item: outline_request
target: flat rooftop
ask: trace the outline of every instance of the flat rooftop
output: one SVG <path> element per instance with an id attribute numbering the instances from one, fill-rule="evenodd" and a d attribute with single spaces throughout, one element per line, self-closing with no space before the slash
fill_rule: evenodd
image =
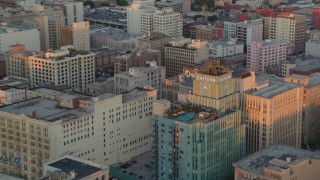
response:
<path id="1" fill-rule="evenodd" d="M 17 115 L 21 115 L 23 114 L 27 116 L 32 117 L 33 112 L 35 116 L 34 118 L 38 120 L 42 120 L 48 122 L 52 122 L 60 120 L 66 121 L 80 117 L 88 114 L 87 112 L 83 112 L 78 108 L 76 108 L 72 109 L 60 106 L 58 101 L 47 99 L 42 97 L 38 97 L 38 98 L 29 99 L 27 100 L 12 104 L 1 107 L 0 110 L 1 111 Z"/>
<path id="2" fill-rule="evenodd" d="M 110 166 L 110 172 L 112 175 L 112 177 L 114 177 L 120 180 L 125 180 L 129 178 L 135 177 L 138 179 L 154 179 L 153 174 L 152 164 L 153 156 L 152 152 L 147 152 L 127 162 L 119 164 L 114 164 Z"/>
<path id="3" fill-rule="evenodd" d="M 113 39 L 118 41 L 127 40 L 134 38 L 138 38 L 143 36 L 145 34 L 141 33 L 137 35 L 131 35 L 124 31 L 124 30 L 108 27 L 109 28 L 105 28 L 97 29 L 93 31 L 91 31 L 91 36 L 98 36 L 107 37 L 111 39 Z"/>
<path id="4" fill-rule="evenodd" d="M 270 82 L 268 86 L 257 90 L 252 90 L 247 93 L 247 94 L 251 94 L 251 95 L 260 97 L 269 99 L 274 97 L 278 95 L 286 92 L 296 88 L 299 86 L 297 85 L 286 83 L 274 82 Z"/>
<path id="5" fill-rule="evenodd" d="M 231 61 L 246 59 L 247 58 L 247 54 L 239 54 L 235 55 L 223 57 L 220 58 L 222 62 L 223 61 Z"/>
<path id="6" fill-rule="evenodd" d="M 0 26 L 0 34 L 12 33 L 16 32 L 29 30 L 33 28 L 26 27 L 24 26 L 14 25 L 2 26 L 4 25 Z"/>
<path id="7" fill-rule="evenodd" d="M 235 163 L 234 162 L 234 166 L 251 172 L 259 174 L 264 175 L 264 168 L 269 169 L 281 172 L 285 171 L 291 167 L 289 166 L 294 166 L 302 162 L 302 161 L 316 158 L 320 158 L 316 153 L 296 148 L 283 145 L 275 145 L 277 146 L 272 146 L 256 153 L 249 156 Z"/>
<path id="8" fill-rule="evenodd" d="M 28 83 L 28 79 L 16 77 L 7 77 L 4 79 L 0 80 L 0 86 L 3 85 L 7 85 L 11 86 L 18 85 L 24 83 Z"/>
<path id="9" fill-rule="evenodd" d="M 33 91 L 49 95 L 54 96 L 56 96 L 61 95 L 66 93 L 64 92 L 63 92 L 47 88 L 40 87 L 38 88 L 29 89 L 29 91 Z"/>
<path id="10" fill-rule="evenodd" d="M 91 165 L 83 162 L 78 161 L 68 158 L 64 158 L 62 159 L 49 164 L 47 165 L 58 169 L 68 174 L 73 171 L 77 174 L 73 180 L 79 180 L 97 172 L 103 169 Z"/>
<path id="11" fill-rule="evenodd" d="M 156 91 L 153 87 L 146 85 L 143 87 L 138 87 L 134 89 L 129 92 L 125 93 L 122 94 L 122 98 L 124 103 L 132 100 L 147 96 L 151 93 L 149 92 Z"/>
<path id="12" fill-rule="evenodd" d="M 198 122 L 207 123 L 215 120 L 220 118 L 221 117 L 234 112 L 236 111 L 232 110 L 231 110 L 223 114 L 219 114 L 217 110 L 212 108 L 202 107 L 195 105 L 190 104 L 192 103 L 183 103 L 179 104 L 172 104 L 172 107 L 165 112 L 164 117 L 172 120 L 179 121 L 185 123 L 192 124 Z"/>
<path id="13" fill-rule="evenodd" d="M 296 67 L 291 69 L 292 71 L 296 71 L 305 72 L 315 70 L 319 68 L 320 68 L 320 63 L 315 63 L 317 64 L 310 64 L 303 66 Z"/>

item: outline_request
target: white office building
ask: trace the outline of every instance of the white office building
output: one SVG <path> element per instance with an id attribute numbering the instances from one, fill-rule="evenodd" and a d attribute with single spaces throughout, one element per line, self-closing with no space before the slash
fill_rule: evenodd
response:
<path id="1" fill-rule="evenodd" d="M 130 7 L 128 7 L 127 12 L 127 18 L 128 16 L 127 25 L 127 32 L 130 34 L 148 33 L 153 31 L 160 32 L 168 36 L 182 37 L 182 17 L 180 13 L 174 12 L 172 8 L 163 8 L 162 10 L 158 10 L 154 7 L 144 5 L 139 1 L 132 3 Z"/>
<path id="2" fill-rule="evenodd" d="M 214 41 L 210 42 L 207 44 L 208 50 L 208 56 L 212 58 L 217 58 L 222 57 L 231 56 L 239 54 L 243 54 L 244 50 L 244 44 L 242 43 L 236 43 L 236 39 L 232 39 L 228 41 L 219 42 L 221 41 Z"/>

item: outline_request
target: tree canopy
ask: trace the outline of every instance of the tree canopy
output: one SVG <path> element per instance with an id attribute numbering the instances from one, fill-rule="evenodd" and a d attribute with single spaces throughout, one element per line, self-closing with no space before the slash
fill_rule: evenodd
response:
<path id="1" fill-rule="evenodd" d="M 127 6 L 128 5 L 128 1 L 126 0 L 117 0 L 117 5 L 122 6 Z"/>
<path id="2" fill-rule="evenodd" d="M 213 22 L 217 20 L 217 16 L 215 15 L 211 15 L 213 16 L 208 16 L 207 20 L 211 22 Z"/>
<path id="3" fill-rule="evenodd" d="M 101 3 L 101 6 L 108 7 L 111 5 L 107 2 L 105 1 Z"/>
<path id="4" fill-rule="evenodd" d="M 90 6 L 90 8 L 94 8 L 95 7 L 95 3 L 94 2 L 90 0 L 85 0 L 87 1 L 84 1 L 83 5 L 86 6 Z"/>

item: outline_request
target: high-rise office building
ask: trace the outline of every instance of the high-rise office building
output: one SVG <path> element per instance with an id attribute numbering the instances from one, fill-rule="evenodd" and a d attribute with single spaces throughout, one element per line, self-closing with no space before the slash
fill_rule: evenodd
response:
<path id="1" fill-rule="evenodd" d="M 73 45 L 73 47 L 77 50 L 81 50 L 90 51 L 90 26 L 88 21 L 83 21 L 85 22 L 77 22 L 73 23 L 72 27 L 66 27 L 61 29 L 61 46 L 69 45 Z"/>
<path id="2" fill-rule="evenodd" d="M 35 87 L 43 85 L 67 85 L 72 87 L 78 91 L 85 91 L 86 85 L 94 82 L 95 78 L 95 54 L 93 53 L 74 50 L 72 46 L 64 46 L 59 50 L 43 53 L 39 53 L 35 55 L 29 52 L 14 52 L 10 53 L 8 57 L 8 61 L 9 65 L 7 69 L 9 75 L 20 75 L 18 77 L 29 78 L 31 87 Z M 22 69 L 18 69 L 13 65 L 18 64 Z M 19 58 L 22 56 L 24 58 Z"/>
<path id="3" fill-rule="evenodd" d="M 314 139 L 318 138 L 320 135 L 320 123 L 318 119 L 320 115 L 320 110 L 319 112 L 320 104 L 320 74 L 316 73 L 309 76 L 299 75 L 294 74 L 289 76 L 285 77 L 285 81 L 289 83 L 294 83 L 298 84 L 303 85 L 304 90 L 303 93 L 303 104 L 302 125 L 302 143 L 306 145 L 307 144 Z"/>
<path id="4" fill-rule="evenodd" d="M 50 6 L 59 6 L 63 10 L 64 16 L 63 26 L 73 26 L 71 25 L 75 22 L 83 22 L 84 20 L 84 13 L 83 2 L 72 1 L 64 0 L 59 1 L 53 0 L 47 0 L 49 1 L 45 1 L 44 4 Z"/>
<path id="5" fill-rule="evenodd" d="M 245 156 L 245 127 L 240 121 L 240 112 L 238 109 L 238 95 L 235 90 L 233 80 L 231 77 L 231 71 L 217 64 L 212 64 L 200 70 L 194 70 L 186 69 L 185 74 L 194 78 L 194 84 L 192 93 L 188 94 L 186 103 L 176 104 L 168 105 L 165 101 L 158 102 L 154 102 L 154 109 L 156 117 L 155 124 L 155 164 L 156 178 L 160 180 L 173 179 L 224 179 L 227 175 L 233 171 L 231 164 Z"/>
<path id="6" fill-rule="evenodd" d="M 320 30 L 320 8 L 319 6 L 317 7 L 313 7 L 312 11 L 311 20 L 311 28 Z"/>
<path id="7" fill-rule="evenodd" d="M 207 45 L 207 41 L 195 40 L 193 40 L 186 38 L 182 39 L 178 39 L 180 40 L 170 42 L 169 44 L 165 46 L 165 58 L 166 74 L 167 78 L 172 77 L 178 75 L 182 73 L 183 68 L 195 68 L 195 65 L 208 58 L 208 53 L 206 45 Z"/>
<path id="8" fill-rule="evenodd" d="M 172 8 L 163 8 L 162 10 L 158 10 L 154 7 L 144 5 L 139 1 L 132 3 L 130 7 L 128 7 L 127 12 L 128 21 L 127 22 L 127 30 L 129 34 L 135 34 L 152 32 L 153 31 L 160 32 L 168 36 L 182 37 L 182 17 L 180 13 L 174 12 Z"/>
<path id="9" fill-rule="evenodd" d="M 293 51 L 296 52 L 304 51 L 305 47 L 305 43 L 306 21 L 306 16 L 302 15 L 293 14 L 285 13 L 279 13 L 277 14 L 272 15 L 274 16 L 265 17 L 263 18 L 264 32 L 264 39 L 275 39 L 279 40 L 284 41 L 293 45 Z"/>
<path id="10" fill-rule="evenodd" d="M 247 47 L 247 69 L 251 70 L 252 71 L 260 71 L 264 72 L 265 71 L 267 67 L 278 65 L 286 60 L 287 54 L 287 43 L 282 41 L 276 40 L 271 40 L 267 39 L 269 40 L 257 41 L 252 41 Z"/>
<path id="11" fill-rule="evenodd" d="M 246 126 L 247 155 L 261 150 L 275 144 L 282 144 L 300 148 L 301 144 L 302 113 L 303 97 L 303 87 L 297 85 L 281 82 L 274 81 L 266 79 L 268 81 L 257 81 L 256 85 L 242 94 L 240 100 L 240 105 L 242 112 L 242 121 Z"/>

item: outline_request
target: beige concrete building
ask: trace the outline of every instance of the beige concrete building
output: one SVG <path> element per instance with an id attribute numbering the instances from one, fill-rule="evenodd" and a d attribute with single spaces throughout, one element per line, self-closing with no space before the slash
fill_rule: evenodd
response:
<path id="1" fill-rule="evenodd" d="M 300 148 L 301 144 L 302 113 L 303 107 L 303 88 L 304 87 L 292 84 L 268 80 L 266 81 L 258 81 L 251 91 L 247 91 L 241 95 L 240 102 L 240 107 L 242 111 L 242 122 L 246 124 L 247 128 L 247 154 L 251 154 L 275 144 L 283 144 L 295 147 Z"/>
<path id="2" fill-rule="evenodd" d="M 161 99 L 165 99 L 171 102 L 171 103 L 175 103 L 182 99 L 181 96 L 185 96 L 186 97 L 188 93 L 192 92 L 193 86 L 193 78 L 191 77 L 186 77 L 184 73 L 177 76 L 171 77 L 161 82 L 160 93 L 159 98 Z"/>
<path id="3" fill-rule="evenodd" d="M 165 46 L 165 58 L 166 74 L 167 78 L 175 76 L 180 74 L 183 72 L 183 68 L 195 68 L 195 65 L 208 58 L 207 41 L 196 40 L 192 40 L 188 38 L 184 38 L 182 39 L 178 39 L 180 40 L 170 42 L 169 44 Z"/>
<path id="4" fill-rule="evenodd" d="M 281 64 L 280 71 L 281 76 L 284 77 L 288 76 L 290 72 L 290 69 L 294 68 L 298 65 L 296 63 L 290 62 L 285 62 Z"/>
<path id="5" fill-rule="evenodd" d="M 134 52 L 127 54 L 118 56 L 114 58 L 114 73 L 117 74 L 125 71 L 129 71 L 129 68 L 134 67 L 141 67 L 145 66 L 146 62 L 149 61 L 156 61 L 159 65 L 161 61 L 161 56 L 160 51 L 148 49 L 149 50 L 139 51 Z"/>
<path id="6" fill-rule="evenodd" d="M 95 78 L 95 54 L 87 52 L 82 52 L 74 50 L 72 46 L 65 46 L 58 50 L 44 53 L 40 53 L 35 55 L 27 51 L 13 52 L 9 54 L 8 58 L 8 62 L 9 66 L 7 68 L 8 74 L 11 76 L 16 76 L 30 79 L 30 86 L 35 87 L 43 85 L 67 85 L 72 87 L 78 91 L 85 91 L 86 85 L 94 82 Z"/>
<path id="7" fill-rule="evenodd" d="M 7 57 L 6 66 L 7 76 L 12 76 L 16 77 L 25 78 L 29 79 L 30 75 L 29 76 L 28 59 L 29 57 L 36 54 L 37 53 L 29 50 L 26 50 L 25 46 L 21 44 L 17 44 L 17 45 L 10 46 L 9 51 Z"/>
<path id="8" fill-rule="evenodd" d="M 153 15 L 153 31 L 158 32 L 160 32 L 168 36 L 175 37 L 182 37 L 183 33 L 182 15 L 180 13 L 174 12 L 172 8 L 165 8 L 162 10 L 157 10 L 155 15 Z"/>
<path id="9" fill-rule="evenodd" d="M 70 180 L 74 179 L 89 180 L 94 179 L 103 180 L 107 180 L 109 177 L 109 167 L 101 164 L 95 163 L 91 161 L 86 160 L 72 156 L 68 155 L 67 155 L 63 157 L 47 163 L 43 165 L 44 172 L 44 176 L 39 179 L 40 180 L 54 179 L 57 180 Z M 72 169 L 71 171 L 69 170 Z"/>
<path id="10" fill-rule="evenodd" d="M 196 27 L 195 25 L 196 31 L 196 39 L 211 41 L 213 40 L 213 30 L 214 26 L 204 25 L 197 25 Z"/>
<path id="11" fill-rule="evenodd" d="M 317 153 L 283 145 L 279 145 L 275 146 L 272 146 L 247 157 L 233 164 L 235 171 L 235 180 L 247 180 L 258 179 L 273 180 L 277 179 L 286 180 L 312 180 L 319 179 L 319 169 L 320 163 L 319 154 Z"/>
<path id="12" fill-rule="evenodd" d="M 129 68 L 129 71 L 127 71 L 117 74 L 115 74 L 114 79 L 115 79 L 114 84 L 114 93 L 120 94 L 121 93 L 129 92 L 130 91 L 138 86 L 142 86 L 146 84 L 158 90 L 160 87 L 162 81 L 165 80 L 165 67 L 163 66 L 157 66 L 155 61 L 152 61 L 148 62 L 147 60 L 145 67 L 133 67 Z"/>
<path id="13" fill-rule="evenodd" d="M 14 103 L 25 100 L 26 98 L 26 90 L 24 89 L 19 89 L 14 87 L 4 86 L 0 86 L 0 106 L 2 105 L 6 105 Z"/>
<path id="14" fill-rule="evenodd" d="M 293 51 L 296 52 L 304 51 L 305 47 L 305 43 L 306 21 L 306 16 L 302 15 L 293 14 L 285 13 L 279 13 L 272 16 L 263 18 L 264 28 L 264 39 L 275 39 L 287 42 L 288 43 L 292 43 L 293 45 Z"/>
<path id="15" fill-rule="evenodd" d="M 77 50 L 81 50 L 90 51 L 90 25 L 88 21 L 83 21 L 85 22 L 75 22 L 72 27 L 66 27 L 61 29 L 61 46 L 70 45 L 71 45 Z"/>
<path id="16" fill-rule="evenodd" d="M 316 139 L 320 137 L 320 124 L 319 120 L 320 114 L 319 107 L 320 109 L 320 74 L 317 73 L 310 76 L 298 75 L 294 74 L 286 77 L 284 81 L 291 83 L 299 84 L 303 85 L 304 89 L 303 94 L 303 105 L 302 128 L 302 143 L 307 145 L 309 141 L 313 139 Z"/>
<path id="17" fill-rule="evenodd" d="M 168 7 L 161 9 L 163 10 L 158 10 L 152 6 L 148 6 L 144 5 L 142 1 L 133 2 L 127 10 L 127 18 L 128 16 L 127 25 L 127 31 L 129 34 L 133 34 L 146 33 L 154 31 L 163 33 L 168 36 L 182 37 L 182 15 L 178 12 L 174 12 L 172 8 Z"/>
<path id="18" fill-rule="evenodd" d="M 319 40 L 320 38 L 320 30 L 316 29 L 312 30 L 307 30 L 306 33 L 306 41 L 311 40 Z"/>
<path id="19" fill-rule="evenodd" d="M 68 155 L 91 161 L 105 165 L 127 161 L 143 153 L 151 150 L 152 146 L 153 138 L 152 102 L 157 99 L 156 92 L 153 88 L 144 86 L 133 90 L 129 93 L 119 95 L 107 93 L 94 97 L 90 97 L 78 94 L 66 94 L 59 97 L 59 100 L 55 100 L 39 97 L 6 106 L 0 108 L 0 126 L 1 142 L 0 146 L 1 156 L 3 160 L 0 164 L 0 171 L 3 173 L 22 177 L 25 179 L 35 179 L 44 175 L 43 166 L 46 163 Z M 13 163 L 12 158 L 19 159 Z"/>

